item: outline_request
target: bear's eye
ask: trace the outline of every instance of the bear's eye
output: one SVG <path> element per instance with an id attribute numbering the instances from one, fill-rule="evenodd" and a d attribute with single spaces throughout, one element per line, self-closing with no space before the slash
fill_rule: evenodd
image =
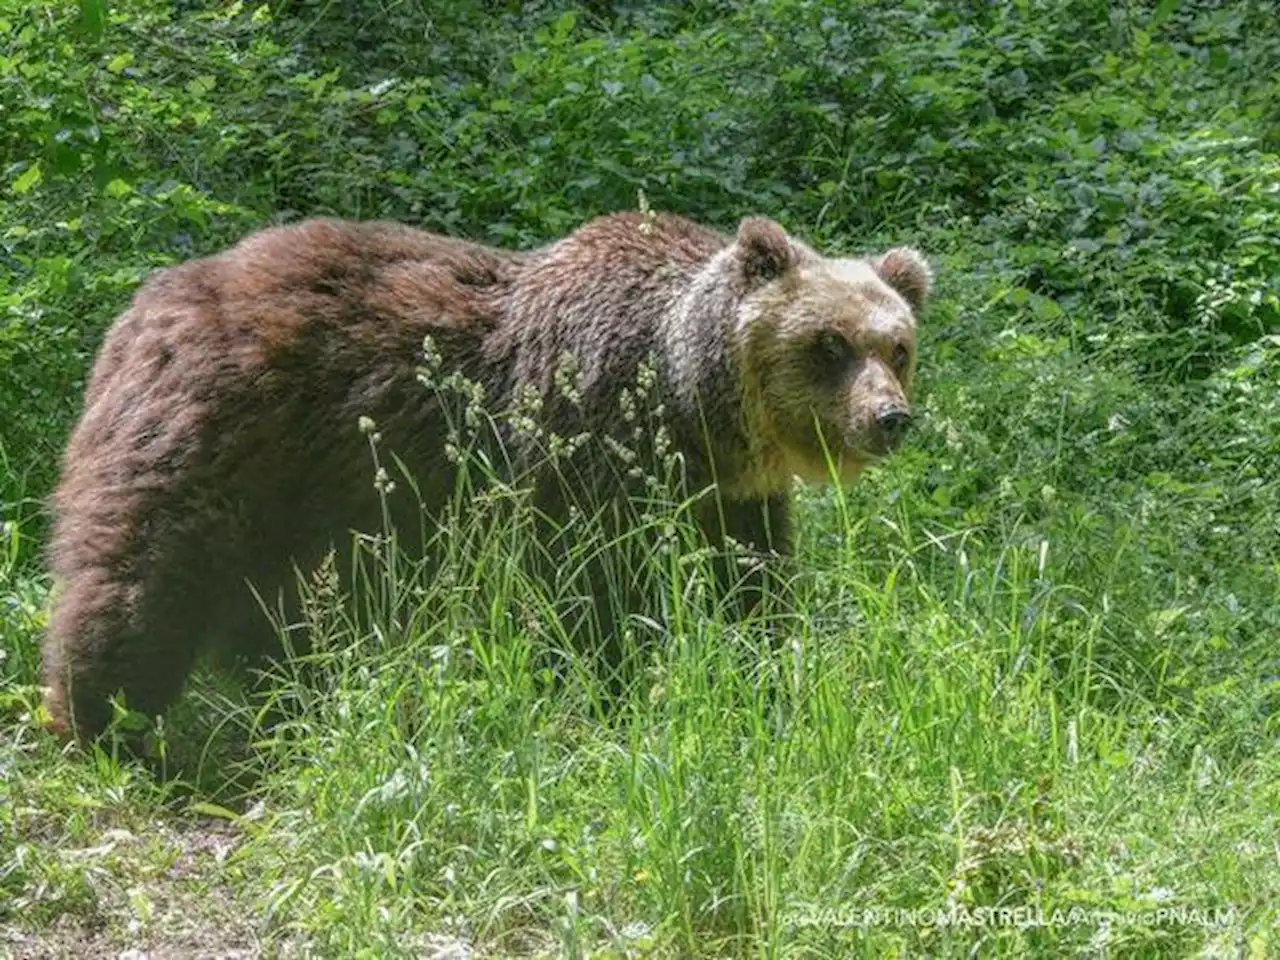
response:
<path id="1" fill-rule="evenodd" d="M 895 371 L 900 374 L 906 371 L 908 366 L 910 357 L 909 352 L 905 345 L 901 344 L 897 344 L 894 348 L 892 354 L 892 363 Z"/>
<path id="2" fill-rule="evenodd" d="M 852 346 L 848 340 L 836 333 L 830 331 L 826 331 L 818 335 L 813 344 L 813 351 L 816 358 L 825 367 L 829 369 L 841 367 L 851 359 L 853 353 Z"/>

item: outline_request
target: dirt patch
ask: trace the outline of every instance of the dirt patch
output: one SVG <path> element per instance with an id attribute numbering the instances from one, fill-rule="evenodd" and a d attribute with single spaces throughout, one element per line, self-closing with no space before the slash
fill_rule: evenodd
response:
<path id="1" fill-rule="evenodd" d="M 62 851 L 61 859 L 68 870 L 78 871 L 92 892 L 91 905 L 63 915 L 37 930 L 20 921 L 0 925 L 0 955 L 17 960 L 52 960 L 56 958 L 117 958 L 121 960 L 215 960 L 290 955 L 276 945 L 264 951 L 256 919 L 237 896 L 226 863 L 242 839 L 233 826 L 213 820 L 178 824 L 153 822 L 144 833 L 118 829 L 106 831 L 93 846 Z"/>

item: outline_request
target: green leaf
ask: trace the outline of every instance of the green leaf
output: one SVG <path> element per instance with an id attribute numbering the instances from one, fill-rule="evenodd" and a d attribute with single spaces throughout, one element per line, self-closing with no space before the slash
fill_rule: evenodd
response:
<path id="1" fill-rule="evenodd" d="M 106 0 L 79 0 L 80 15 L 80 23 L 84 30 L 95 38 L 102 34 L 107 23 L 108 7 Z"/>
<path id="2" fill-rule="evenodd" d="M 572 10 L 564 12 L 555 22 L 553 27 L 554 35 L 557 39 L 563 39 L 568 37 L 572 32 L 576 24 L 577 18 L 576 14 Z"/>
<path id="3" fill-rule="evenodd" d="M 1152 16 L 1149 26 L 1153 30 L 1161 25 L 1170 18 L 1179 6 L 1179 0 L 1160 0 Z"/>
<path id="4" fill-rule="evenodd" d="M 1032 294 L 1031 303 L 1036 316 L 1043 320 L 1053 320 L 1063 316 L 1064 312 L 1057 302 L 1049 297 Z"/>
<path id="5" fill-rule="evenodd" d="M 241 815 L 223 806 L 210 802 L 195 802 L 189 805 L 187 809 L 189 813 L 210 818 L 222 819 L 233 822 L 241 819 Z"/>
<path id="6" fill-rule="evenodd" d="M 125 51 L 112 58 L 108 63 L 106 67 L 107 71 L 113 74 L 119 74 L 134 62 L 134 54 L 130 51 Z"/>
<path id="7" fill-rule="evenodd" d="M 12 191 L 19 196 L 25 195 L 42 181 L 42 171 L 39 163 L 35 163 L 10 184 Z"/>

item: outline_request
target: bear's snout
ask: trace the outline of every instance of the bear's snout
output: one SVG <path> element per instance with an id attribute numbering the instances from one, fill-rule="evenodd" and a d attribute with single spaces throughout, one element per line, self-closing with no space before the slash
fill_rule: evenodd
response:
<path id="1" fill-rule="evenodd" d="M 899 404 L 892 403 L 881 406 L 876 412 L 874 420 L 878 443 L 884 452 L 894 451 L 902 442 L 911 425 L 912 417 L 910 410 Z"/>

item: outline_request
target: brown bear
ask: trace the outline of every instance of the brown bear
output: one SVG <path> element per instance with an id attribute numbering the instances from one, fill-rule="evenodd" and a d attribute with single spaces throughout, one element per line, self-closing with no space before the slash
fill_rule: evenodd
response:
<path id="1" fill-rule="evenodd" d="M 264 596 L 287 588 L 297 566 L 315 564 L 333 544 L 379 523 L 367 442 L 355 423 L 371 417 L 383 442 L 413 473 L 425 509 L 449 497 L 457 468 L 444 449 L 451 424 L 447 401 L 421 383 L 424 362 L 480 385 L 488 409 L 512 411 L 532 394 L 541 400 L 540 419 L 559 435 L 618 434 L 620 400 L 644 363 L 689 486 L 714 488 L 716 502 L 699 516 L 710 543 L 736 542 L 785 556 L 788 544 L 788 502 L 793 476 L 846 479 L 899 444 L 909 423 L 916 318 L 932 287 L 930 266 L 910 247 L 867 258 L 827 258 L 764 218 L 747 218 L 731 237 L 676 216 L 642 211 L 601 216 L 551 245 L 523 252 L 499 250 L 390 223 L 316 219 L 261 231 L 222 253 L 161 271 L 149 279 L 104 338 L 55 491 L 50 563 L 56 586 L 43 659 L 53 729 L 88 740 L 109 722 L 109 697 L 122 692 L 130 708 L 157 714 L 179 693 L 201 649 L 261 643 L 263 616 L 250 584 Z M 625 493 L 626 484 L 591 456 L 579 478 L 607 498 Z M 520 433 L 498 418 L 495 429 L 515 453 L 500 462 L 523 464 Z M 575 395 L 556 386 L 565 358 L 576 368 Z M 544 497 L 551 510 L 566 504 L 562 492 Z"/>

